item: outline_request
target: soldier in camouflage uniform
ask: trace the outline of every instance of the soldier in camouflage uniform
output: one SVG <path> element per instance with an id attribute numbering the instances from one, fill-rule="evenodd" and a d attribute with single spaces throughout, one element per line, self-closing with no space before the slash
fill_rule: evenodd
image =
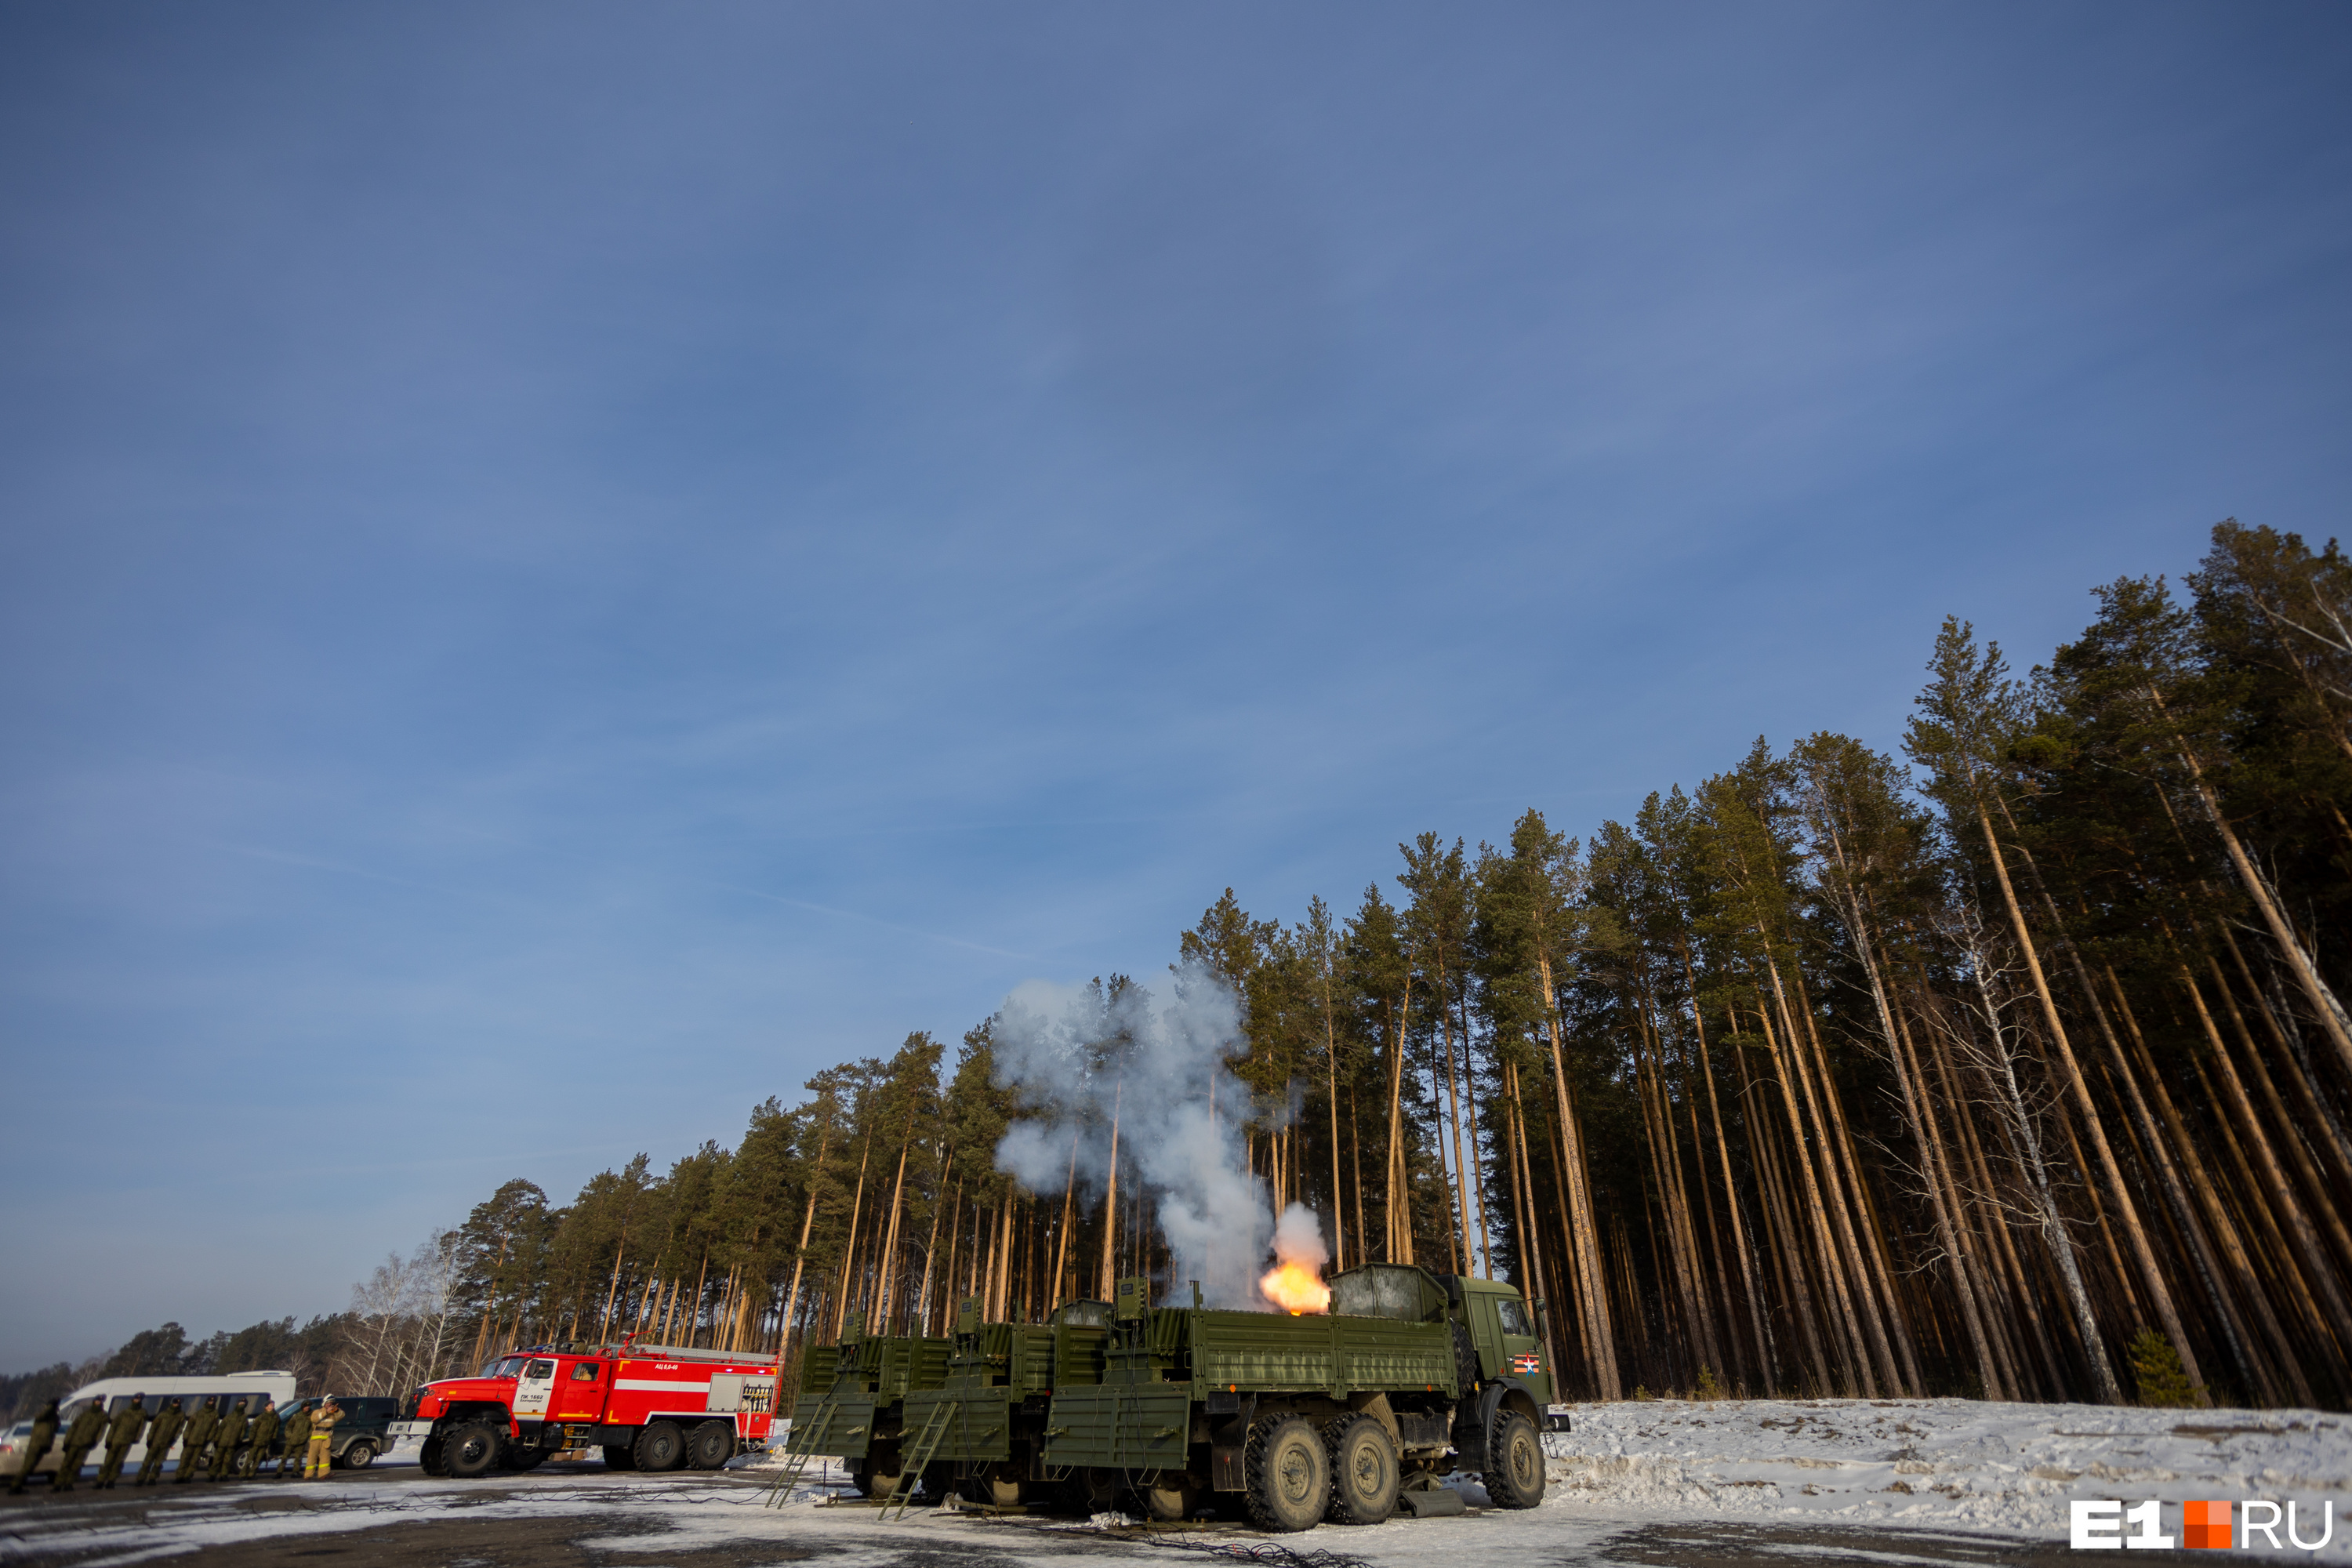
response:
<path id="1" fill-rule="evenodd" d="M 59 1492 L 72 1490 L 89 1452 L 106 1432 L 108 1424 L 103 1399 L 94 1398 L 78 1412 L 67 1431 L 61 1445 L 62 1456 L 53 1489 Z"/>
<path id="2" fill-rule="evenodd" d="M 331 1394 L 327 1394 L 311 1416 L 304 1479 L 326 1479 L 331 1465 L 331 1431 L 345 1415 Z"/>
<path id="3" fill-rule="evenodd" d="M 100 1489 L 115 1488 L 128 1449 L 137 1441 L 151 1418 L 143 1405 L 143 1394 L 134 1393 L 131 1401 L 112 1416 L 105 1439 L 105 1455 L 95 1485 Z"/>
<path id="4" fill-rule="evenodd" d="M 231 1396 L 214 1435 L 214 1458 L 208 1478 L 217 1482 L 236 1472 L 236 1450 L 246 1433 L 247 1423 L 243 1398 Z"/>
<path id="5" fill-rule="evenodd" d="M 175 1484 L 184 1484 L 194 1478 L 205 1462 L 205 1456 L 219 1419 L 213 1397 L 207 1396 L 189 1416 L 184 1430 L 180 1458 L 174 1478 Z"/>
<path id="6" fill-rule="evenodd" d="M 253 1417 L 248 1436 L 249 1443 L 239 1473 L 246 1479 L 257 1479 L 260 1465 L 276 1440 L 279 1426 L 279 1417 L 273 1399 L 265 1396 L 261 1410 Z"/>
<path id="7" fill-rule="evenodd" d="M 283 1426 L 283 1450 L 278 1472 L 279 1480 L 289 1479 L 297 1473 L 298 1458 L 305 1453 L 310 1432 L 310 1415 L 308 1405 L 298 1405 L 286 1418 Z"/>
<path id="8" fill-rule="evenodd" d="M 146 1451 L 133 1485 L 143 1486 L 156 1482 L 170 1449 L 180 1433 L 184 1418 L 178 1398 L 163 1399 L 148 1432 Z"/>
<path id="9" fill-rule="evenodd" d="M 54 1441 L 61 1419 L 57 1398 L 52 1398 L 36 1415 L 23 1452 L 22 1463 L 8 1489 L 11 1495 L 21 1494 L 34 1473 L 40 1459 L 47 1456 Z"/>

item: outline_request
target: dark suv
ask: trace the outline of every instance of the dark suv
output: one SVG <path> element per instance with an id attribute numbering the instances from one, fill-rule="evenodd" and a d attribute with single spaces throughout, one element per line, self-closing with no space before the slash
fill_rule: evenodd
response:
<path id="1" fill-rule="evenodd" d="M 364 1468 L 394 1444 L 385 1428 L 397 1417 L 400 1400 L 394 1397 L 337 1397 L 343 1417 L 333 1429 L 330 1452 L 331 1461 L 336 1468 Z M 315 1397 L 297 1400 L 282 1413 L 289 1417 L 294 1409 L 313 1410 L 321 1403 Z"/>

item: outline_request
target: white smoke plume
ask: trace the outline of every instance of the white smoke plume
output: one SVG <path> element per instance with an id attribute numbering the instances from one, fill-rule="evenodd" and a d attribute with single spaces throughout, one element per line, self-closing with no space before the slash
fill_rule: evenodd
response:
<path id="1" fill-rule="evenodd" d="M 1027 982 L 1009 995 L 992 1030 L 997 1081 L 1018 1091 L 1025 1112 L 1000 1141 L 995 1162 L 1033 1193 L 1058 1197 L 1075 1169 L 1081 1204 L 1099 1200 L 1108 1176 L 1113 1119 L 1117 1119 L 1121 1208 L 1137 1182 L 1148 1192 L 1173 1261 L 1168 1296 L 1197 1279 L 1208 1306 L 1270 1310 L 1256 1285 L 1269 1254 L 1276 1224 L 1267 1188 L 1247 1168 L 1240 1129 L 1252 1110 L 1250 1093 L 1225 1065 L 1242 1044 L 1240 1005 L 1230 988 L 1202 968 L 1176 969 L 1165 997 L 1131 984 L 1109 994 L 1096 987 Z M 1095 1258 L 1082 1261 L 1078 1279 L 1092 1281 Z"/>

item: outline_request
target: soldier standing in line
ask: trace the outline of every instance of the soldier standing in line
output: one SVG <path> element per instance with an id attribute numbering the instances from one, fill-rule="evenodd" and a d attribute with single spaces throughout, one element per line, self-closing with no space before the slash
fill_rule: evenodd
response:
<path id="1" fill-rule="evenodd" d="M 304 1479 L 326 1479 L 331 1465 L 331 1447 L 332 1428 L 342 1419 L 343 1414 L 331 1394 L 326 1394 L 311 1418 Z"/>
<path id="2" fill-rule="evenodd" d="M 146 1452 L 133 1483 L 136 1487 L 152 1484 L 159 1479 L 162 1467 L 183 1426 L 184 1418 L 178 1397 L 169 1397 L 162 1401 L 147 1435 Z"/>
<path id="3" fill-rule="evenodd" d="M 54 1481 L 54 1491 L 72 1490 L 89 1450 L 106 1432 L 108 1425 L 103 1398 L 94 1398 L 77 1413 L 63 1439 L 61 1461 Z"/>
<path id="4" fill-rule="evenodd" d="M 21 1467 L 11 1481 L 9 1491 L 11 1495 L 21 1494 L 41 1458 L 47 1456 L 55 1438 L 61 1419 L 57 1398 L 51 1398 L 36 1415 L 25 1447 Z"/>
<path id="5" fill-rule="evenodd" d="M 235 1475 L 236 1468 L 236 1449 L 245 1436 L 247 1425 L 244 1400 L 237 1396 L 231 1396 L 214 1435 L 215 1455 L 209 1475 L 210 1479 L 217 1481 Z"/>
<path id="6" fill-rule="evenodd" d="M 306 1451 L 310 1430 L 310 1414 L 307 1405 L 298 1404 L 285 1420 L 283 1429 L 283 1449 L 278 1474 L 279 1479 L 289 1479 L 296 1473 L 298 1458 Z"/>
<path id="7" fill-rule="evenodd" d="M 105 1438 L 105 1454 L 95 1486 L 101 1490 L 116 1487 L 127 1449 L 140 1438 L 151 1417 L 143 1405 L 143 1394 L 134 1393 L 130 1402 L 113 1415 Z"/>
<path id="8" fill-rule="evenodd" d="M 260 1465 L 277 1437 L 280 1420 L 273 1399 L 265 1395 L 262 1408 L 253 1418 L 249 1434 L 249 1445 L 239 1473 L 246 1479 L 257 1479 Z"/>
<path id="9" fill-rule="evenodd" d="M 174 1478 L 174 1484 L 184 1484 L 194 1478 L 205 1462 L 205 1455 L 219 1418 L 213 1396 L 207 1396 L 188 1417 L 184 1433 L 180 1456 Z"/>

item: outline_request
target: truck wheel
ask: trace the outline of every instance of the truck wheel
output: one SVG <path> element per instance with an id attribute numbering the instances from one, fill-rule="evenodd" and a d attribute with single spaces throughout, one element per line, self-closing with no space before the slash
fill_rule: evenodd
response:
<path id="1" fill-rule="evenodd" d="M 1369 1525 L 1385 1521 L 1396 1510 L 1401 1482 L 1400 1459 L 1395 1442 L 1381 1421 L 1365 1414 L 1334 1419 L 1324 1426 L 1333 1479 L 1328 1519 L 1335 1523 Z"/>
<path id="2" fill-rule="evenodd" d="M 688 1440 L 689 1461 L 694 1468 L 708 1470 L 722 1469 L 736 1453 L 736 1433 L 731 1422 L 713 1419 L 705 1421 L 694 1427 Z"/>
<path id="3" fill-rule="evenodd" d="M 354 1441 L 347 1447 L 341 1459 L 341 1467 L 352 1469 L 364 1469 L 372 1464 L 376 1456 L 375 1445 L 368 1439 L 362 1438 Z"/>
<path id="4" fill-rule="evenodd" d="M 1244 1455 L 1247 1507 L 1254 1523 L 1268 1532 L 1292 1532 L 1308 1530 L 1322 1521 L 1330 1501 L 1331 1483 L 1328 1456 L 1319 1435 L 1306 1419 L 1297 1416 L 1274 1416 L 1252 1426 Z"/>
<path id="5" fill-rule="evenodd" d="M 420 1445 L 419 1462 L 423 1472 L 429 1477 L 444 1477 L 447 1474 L 444 1458 L 444 1439 L 439 1436 L 429 1436 Z M 281 1461 L 281 1471 L 295 1462 L 295 1456 L 289 1452 Z"/>
<path id="6" fill-rule="evenodd" d="M 633 1447 L 636 1469 L 650 1472 L 662 1472 L 677 1468 L 685 1461 L 685 1436 L 675 1423 L 657 1420 L 646 1426 L 640 1432 Z"/>
<path id="7" fill-rule="evenodd" d="M 1201 1501 L 1202 1487 L 1185 1471 L 1160 1471 L 1155 1473 L 1139 1489 L 1138 1493 L 1146 1515 L 1151 1520 L 1165 1522 L 1181 1521 L 1190 1517 Z"/>
<path id="8" fill-rule="evenodd" d="M 1007 1508 L 1017 1506 L 1024 1500 L 1024 1491 L 1022 1478 L 1010 1463 L 994 1467 L 965 1481 L 968 1500 L 982 1506 Z"/>
<path id="9" fill-rule="evenodd" d="M 604 1458 L 607 1468 L 613 1470 L 633 1470 L 636 1468 L 633 1448 L 626 1445 L 608 1445 L 603 1447 Z"/>
<path id="10" fill-rule="evenodd" d="M 1540 1503 L 1547 1481 L 1545 1459 L 1536 1427 L 1524 1415 L 1508 1410 L 1499 1413 L 1488 1436 L 1488 1468 L 1481 1478 L 1491 1500 L 1501 1509 L 1533 1509 Z"/>
<path id="11" fill-rule="evenodd" d="M 489 1422 L 476 1421 L 458 1426 L 443 1439 L 443 1460 L 446 1474 L 457 1479 L 476 1479 L 497 1468 L 503 1445 L 503 1434 Z"/>

